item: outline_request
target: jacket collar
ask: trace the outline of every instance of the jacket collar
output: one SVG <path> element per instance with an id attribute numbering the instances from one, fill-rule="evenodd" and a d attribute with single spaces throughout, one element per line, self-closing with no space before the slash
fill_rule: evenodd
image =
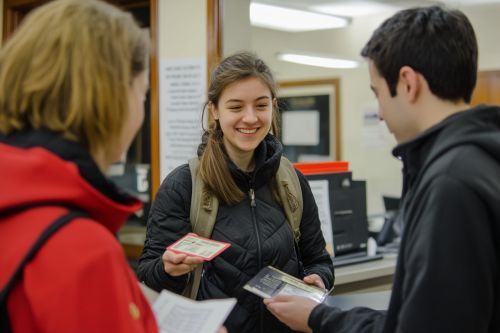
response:
<path id="1" fill-rule="evenodd" d="M 479 106 L 453 114 L 434 126 L 426 130 L 410 141 L 396 146 L 392 152 L 394 156 L 403 161 L 403 173 L 404 177 L 403 186 L 403 196 L 409 187 L 415 182 L 418 175 L 422 173 L 437 159 L 446 152 L 457 146 L 466 145 L 473 145 L 481 148 L 487 151 L 493 156 L 500 156 L 500 108 L 494 106 L 480 105 Z"/>
<path id="2" fill-rule="evenodd" d="M 116 232 L 128 216 L 142 206 L 140 202 L 117 187 L 105 177 L 95 163 L 86 149 L 80 144 L 65 139 L 59 134 L 45 130 L 31 130 L 13 133 L 7 136 L 0 136 L 0 148 L 2 152 L 2 162 L 0 166 L 0 171 L 6 177 L 2 182 L 3 186 L 10 194 L 0 201 L 0 210 L 21 206 L 54 203 L 77 207 L 89 213 L 92 218 L 101 222 L 113 232 Z"/>
<path id="3" fill-rule="evenodd" d="M 279 167 L 282 153 L 282 145 L 274 135 L 268 134 L 260 144 L 259 144 L 254 153 L 255 167 L 254 171 L 248 172 L 243 171 L 236 166 L 233 161 L 232 162 L 226 154 L 226 157 L 230 171 L 233 176 L 236 183 L 240 189 L 246 193 L 251 187 L 257 189 L 269 183 L 275 175 Z"/>

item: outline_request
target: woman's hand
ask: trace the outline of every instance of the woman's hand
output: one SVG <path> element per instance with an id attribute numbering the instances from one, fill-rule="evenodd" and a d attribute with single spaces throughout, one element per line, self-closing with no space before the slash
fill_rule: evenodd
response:
<path id="1" fill-rule="evenodd" d="M 201 258 L 190 256 L 180 253 L 176 253 L 172 251 L 166 250 L 163 255 L 162 258 L 163 263 L 165 272 L 172 276 L 180 276 L 194 270 L 199 264 L 203 262 Z"/>
<path id="2" fill-rule="evenodd" d="M 325 289 L 325 287 L 324 283 L 318 274 L 311 274 L 311 275 L 305 276 L 303 279 L 303 281 L 307 284 L 316 286 L 322 289 Z"/>

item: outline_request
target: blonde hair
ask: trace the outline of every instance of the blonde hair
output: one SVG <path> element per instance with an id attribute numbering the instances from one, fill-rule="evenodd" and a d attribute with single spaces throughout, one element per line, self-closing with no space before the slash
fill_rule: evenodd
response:
<path id="1" fill-rule="evenodd" d="M 243 199 L 245 195 L 239 188 L 233 179 L 226 162 L 225 151 L 223 140 L 223 133 L 217 120 L 213 121 L 203 136 L 202 140 L 203 152 L 200 162 L 199 173 L 206 187 L 206 190 L 217 196 L 219 200 L 227 204 L 232 205 L 239 203 Z M 222 60 L 213 71 L 208 91 L 208 107 L 217 107 L 220 97 L 227 86 L 237 81 L 251 77 L 255 77 L 262 81 L 269 89 L 273 100 L 277 97 L 277 90 L 275 80 L 269 67 L 253 53 L 243 51 L 230 56 Z M 273 105 L 273 113 L 271 127 L 271 131 L 275 136 L 279 135 L 279 125 L 278 121 L 279 111 L 277 107 Z"/>
<path id="2" fill-rule="evenodd" d="M 62 133 L 65 138 L 82 143 L 92 154 L 101 149 L 108 153 L 117 145 L 128 114 L 128 94 L 133 78 L 148 68 L 149 40 L 147 35 L 136 23 L 131 15 L 103 2 L 92 0 L 58 0 L 39 7 L 27 16 L 20 27 L 0 51 L 0 134 L 6 135 L 14 131 L 43 128 Z"/>

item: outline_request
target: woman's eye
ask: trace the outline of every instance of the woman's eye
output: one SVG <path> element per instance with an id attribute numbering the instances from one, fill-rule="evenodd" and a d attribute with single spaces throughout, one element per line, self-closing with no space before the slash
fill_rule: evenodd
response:
<path id="1" fill-rule="evenodd" d="M 229 110 L 233 111 L 237 111 L 241 109 L 241 107 L 239 106 L 232 106 L 228 108 Z"/>
<path id="2" fill-rule="evenodd" d="M 268 106 L 268 104 L 260 104 L 262 105 L 257 105 L 257 108 L 260 109 L 266 109 Z"/>

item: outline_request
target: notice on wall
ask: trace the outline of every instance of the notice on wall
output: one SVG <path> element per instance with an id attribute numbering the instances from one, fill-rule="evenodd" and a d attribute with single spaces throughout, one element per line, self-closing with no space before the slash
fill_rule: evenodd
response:
<path id="1" fill-rule="evenodd" d="M 161 181 L 174 169 L 178 166 L 185 163 L 191 158 L 195 156 L 198 145 L 201 141 L 202 127 L 202 110 L 206 97 L 206 62 L 204 58 L 195 59 L 164 59 L 160 61 L 159 74 L 160 144 L 160 171 Z"/>
<path id="2" fill-rule="evenodd" d="M 316 110 L 309 110 L 301 111 L 296 111 L 282 112 L 282 143 L 285 145 L 316 146 L 320 143 L 320 112 Z"/>
<path id="3" fill-rule="evenodd" d="M 311 188 L 316 204 L 317 204 L 319 217 L 321 224 L 321 228 L 326 244 L 326 249 L 332 257 L 334 254 L 333 232 L 331 215 L 330 211 L 329 188 L 328 184 L 328 180 L 309 180 L 309 184 Z"/>
<path id="4" fill-rule="evenodd" d="M 384 122 L 380 120 L 379 115 L 378 105 L 375 103 L 370 103 L 365 106 L 362 113 L 363 120 L 362 137 L 362 143 L 363 147 L 368 148 L 382 148 L 386 146 L 388 142 L 386 133 L 387 131 L 386 126 Z"/>

